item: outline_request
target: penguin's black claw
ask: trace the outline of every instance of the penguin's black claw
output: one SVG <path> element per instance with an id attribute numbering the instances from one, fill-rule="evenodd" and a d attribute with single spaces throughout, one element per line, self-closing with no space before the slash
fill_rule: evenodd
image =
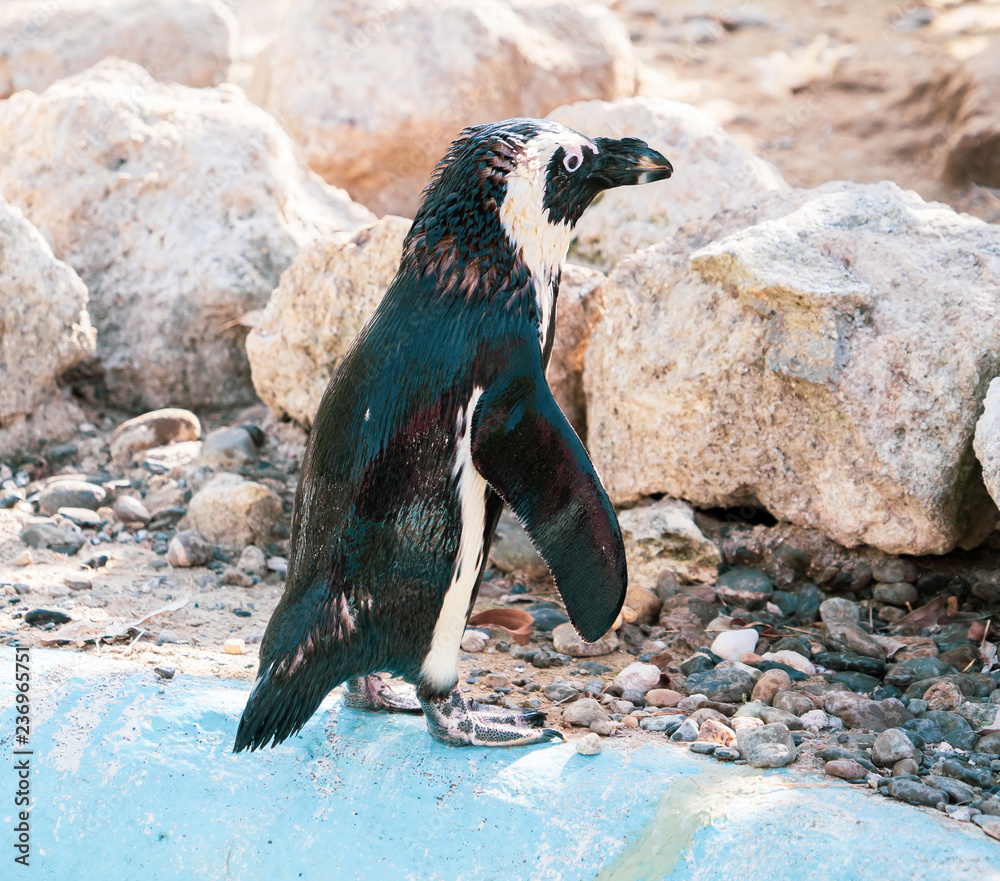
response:
<path id="1" fill-rule="evenodd" d="M 396 693 L 377 673 L 348 681 L 343 700 L 344 705 L 356 709 L 377 712 L 389 712 L 418 714 L 423 712 L 423 708 L 410 688 L 405 693 Z"/>
<path id="2" fill-rule="evenodd" d="M 544 714 L 534 710 L 519 711 L 502 710 L 477 704 L 468 705 L 456 687 L 444 698 L 420 698 L 430 734 L 437 740 L 451 746 L 510 746 L 527 745 L 544 742 L 554 738 L 565 739 L 558 730 L 538 727 L 544 720 Z"/>

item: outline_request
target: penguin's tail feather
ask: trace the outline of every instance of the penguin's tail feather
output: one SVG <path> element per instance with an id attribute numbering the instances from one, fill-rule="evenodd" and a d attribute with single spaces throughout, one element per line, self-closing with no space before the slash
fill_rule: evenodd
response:
<path id="1" fill-rule="evenodd" d="M 252 751 L 267 745 L 273 747 L 300 730 L 317 709 L 328 692 L 344 679 L 331 682 L 331 677 L 312 667 L 308 666 L 289 675 L 273 662 L 260 671 L 240 720 L 233 751 L 237 753 L 248 749 Z"/>

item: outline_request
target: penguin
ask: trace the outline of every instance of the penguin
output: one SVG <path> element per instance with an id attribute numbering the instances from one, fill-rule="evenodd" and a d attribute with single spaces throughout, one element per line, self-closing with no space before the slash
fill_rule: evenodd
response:
<path id="1" fill-rule="evenodd" d="M 370 320 L 336 368 L 315 417 L 297 487 L 286 587 L 263 636 L 257 677 L 239 723 L 234 752 L 276 745 L 302 728 L 331 690 L 346 681 L 345 704 L 361 709 L 424 713 L 431 737 L 449 745 L 519 745 L 561 738 L 539 711 L 502 709 L 467 701 L 457 686 L 460 643 L 480 585 L 502 504 L 510 506 L 549 567 L 572 624 L 586 641 L 596 641 L 611 628 L 624 602 L 627 580 L 624 546 L 616 515 L 587 452 L 554 400 L 544 377 L 553 342 L 560 273 L 577 222 L 594 197 L 608 188 L 665 180 L 673 171 L 670 162 L 640 139 L 588 138 L 552 121 L 522 118 L 467 128 L 459 134 L 433 173 L 404 244 L 397 274 Z M 389 672 L 414 686 L 413 695 L 394 692 L 378 673 Z"/>

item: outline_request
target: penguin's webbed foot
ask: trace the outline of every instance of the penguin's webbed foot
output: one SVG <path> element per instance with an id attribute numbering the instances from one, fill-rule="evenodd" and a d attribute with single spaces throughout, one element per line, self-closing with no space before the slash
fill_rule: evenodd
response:
<path id="1" fill-rule="evenodd" d="M 345 706 L 373 712 L 422 713 L 423 709 L 414 692 L 408 688 L 404 693 L 396 693 L 377 673 L 348 681 L 343 700 Z"/>
<path id="2" fill-rule="evenodd" d="M 447 696 L 422 698 L 420 700 L 431 736 L 443 743 L 453 746 L 509 746 L 526 745 L 544 742 L 553 738 L 564 739 L 562 733 L 552 728 L 542 728 L 545 718 L 544 714 L 535 710 L 512 711 L 474 703 L 468 705 L 456 686 Z"/>

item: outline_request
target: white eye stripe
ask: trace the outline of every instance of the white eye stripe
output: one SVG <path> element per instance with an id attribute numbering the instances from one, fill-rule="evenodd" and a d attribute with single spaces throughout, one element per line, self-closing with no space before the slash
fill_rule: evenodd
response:
<path id="1" fill-rule="evenodd" d="M 568 172 L 572 173 L 579 169 L 583 162 L 583 157 L 582 148 L 578 146 L 566 147 L 563 161 L 563 165 Z"/>

